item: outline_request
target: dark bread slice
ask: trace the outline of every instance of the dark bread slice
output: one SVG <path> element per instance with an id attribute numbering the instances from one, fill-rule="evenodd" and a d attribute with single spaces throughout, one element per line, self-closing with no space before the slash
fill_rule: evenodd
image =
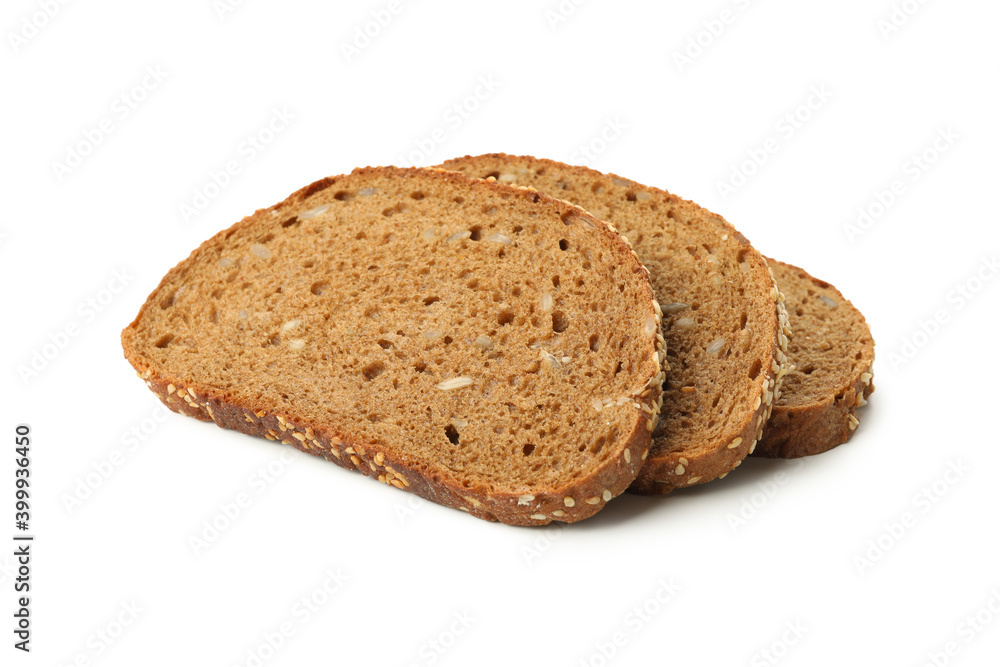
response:
<path id="1" fill-rule="evenodd" d="M 640 259 L 650 271 L 654 290 L 664 310 L 663 330 L 669 364 L 660 419 L 649 458 L 630 490 L 642 493 L 663 493 L 722 477 L 741 463 L 759 438 L 784 374 L 787 321 L 780 296 L 764 259 L 739 232 L 719 216 L 667 192 L 593 170 L 542 159 L 496 154 L 452 159 L 441 166 L 467 174 L 529 186 L 577 204 L 610 223 L 630 240 Z"/>
<path id="2" fill-rule="evenodd" d="M 785 378 L 781 395 L 777 401 L 754 455 L 775 458 L 792 458 L 821 453 L 847 441 L 858 427 L 857 408 L 867 404 L 867 399 L 874 389 L 872 382 L 872 366 L 874 358 L 874 342 L 864 316 L 833 286 L 812 276 L 798 267 L 768 259 L 778 285 L 785 297 L 792 328 L 788 350 L 789 362 L 795 366 Z"/>
<path id="3" fill-rule="evenodd" d="M 235 430 L 280 441 L 428 499 L 487 519 L 522 525 L 577 521 L 594 514 L 630 484 L 647 454 L 658 410 L 663 354 L 659 312 L 645 268 L 618 233 L 579 208 L 532 191 L 429 169 L 368 168 L 318 181 L 271 208 L 260 210 L 207 241 L 166 275 L 121 336 L 126 359 L 170 410 Z"/>

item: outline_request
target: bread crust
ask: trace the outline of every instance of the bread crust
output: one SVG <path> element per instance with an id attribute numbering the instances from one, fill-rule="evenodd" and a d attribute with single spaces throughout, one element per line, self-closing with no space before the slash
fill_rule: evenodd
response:
<path id="1" fill-rule="evenodd" d="M 754 452 L 755 456 L 770 458 L 795 458 L 822 453 L 846 442 L 853 436 L 859 424 L 857 409 L 867 404 L 867 400 L 874 390 L 873 377 L 874 345 L 867 322 L 861 313 L 831 284 L 814 277 L 799 267 L 772 259 L 768 261 L 801 274 L 820 288 L 834 292 L 840 299 L 843 305 L 852 309 L 860 319 L 861 337 L 872 342 L 863 346 L 859 369 L 847 381 L 835 386 L 823 400 L 804 405 L 792 406 L 776 405 L 764 431 L 763 438 Z"/>
<path id="2" fill-rule="evenodd" d="M 162 289 L 181 274 L 196 255 L 237 229 L 251 225 L 261 214 L 299 205 L 311 196 L 339 182 L 348 176 L 326 177 L 293 193 L 279 204 L 258 211 L 199 245 L 188 257 L 170 270 L 149 296 L 133 322 L 121 332 L 124 355 L 147 386 L 171 411 L 236 431 L 281 442 L 445 506 L 456 508 L 482 519 L 516 525 L 544 525 L 554 521 L 575 522 L 599 512 L 610 499 L 624 492 L 637 474 L 648 453 L 661 402 L 659 387 L 662 382 L 663 338 L 658 335 L 650 339 L 649 372 L 636 379 L 643 396 L 635 395 L 636 409 L 631 429 L 614 445 L 616 454 L 589 476 L 554 488 L 543 488 L 528 494 L 490 492 L 480 488 L 466 488 L 449 469 L 412 458 L 391 443 L 362 441 L 337 425 L 310 423 L 290 410 L 275 411 L 271 406 L 249 404 L 220 390 L 156 367 L 136 346 L 135 334 L 145 311 L 157 303 Z M 647 272 L 626 240 L 611 227 L 580 208 L 535 191 L 467 177 L 440 169 L 399 169 L 388 167 L 367 167 L 353 170 L 351 176 L 368 174 L 389 175 L 393 171 L 446 180 L 553 205 L 585 221 L 624 262 L 634 263 L 633 272 L 648 294 L 651 310 L 658 327 L 662 313 L 654 298 Z"/>
<path id="3" fill-rule="evenodd" d="M 583 482 L 531 494 L 488 494 L 475 489 L 464 489 L 458 480 L 446 478 L 442 470 L 429 470 L 418 462 L 406 458 L 390 446 L 359 440 L 331 426 L 311 425 L 293 415 L 273 412 L 235 400 L 212 388 L 195 383 L 181 384 L 179 379 L 160 374 L 133 362 L 139 376 L 169 410 L 204 421 L 212 421 L 220 427 L 281 443 L 404 490 L 436 503 L 464 511 L 478 518 L 514 525 L 545 525 L 553 521 L 574 522 L 590 517 L 604 507 L 608 500 L 624 492 L 648 452 L 650 436 L 640 412 L 631 431 L 621 445 L 621 453 Z M 573 498 L 573 506 L 567 506 L 566 498 Z"/>

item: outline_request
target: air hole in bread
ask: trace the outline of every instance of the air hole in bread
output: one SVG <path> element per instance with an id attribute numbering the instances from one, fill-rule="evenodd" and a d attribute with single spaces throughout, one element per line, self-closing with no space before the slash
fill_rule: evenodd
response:
<path id="1" fill-rule="evenodd" d="M 377 341 L 377 343 L 382 349 L 388 349 L 394 345 L 390 341 L 383 339 L 381 339 Z"/>
<path id="2" fill-rule="evenodd" d="M 463 204 L 464 202 L 464 198 L 459 196 L 457 196 L 452 199 L 453 203 L 459 204 Z"/>
<path id="3" fill-rule="evenodd" d="M 311 293 L 318 296 L 322 295 L 327 288 L 329 287 L 329 283 L 325 281 L 321 281 L 319 282 L 313 283 L 310 289 Z"/>
<path id="4" fill-rule="evenodd" d="M 469 239 L 473 241 L 477 241 L 481 240 L 482 235 L 482 231 L 480 226 L 475 226 L 470 229 L 471 234 Z"/>
<path id="5" fill-rule="evenodd" d="M 343 190 L 336 193 L 335 192 L 334 199 L 338 201 L 344 201 L 344 202 L 352 200 L 354 197 L 353 193 L 348 192 Z"/>
<path id="6" fill-rule="evenodd" d="M 177 292 L 178 291 L 174 290 L 165 298 L 161 301 L 160 305 L 161 309 L 167 309 L 174 305 L 177 296 Z"/>
<path id="7" fill-rule="evenodd" d="M 367 365 L 362 369 L 362 373 L 368 381 L 372 381 L 382 373 L 385 369 L 385 363 L 381 361 L 377 361 Z"/>
<path id="8" fill-rule="evenodd" d="M 760 374 L 762 369 L 762 365 L 761 361 L 757 358 L 752 364 L 748 375 L 751 380 L 756 380 Z"/>
<path id="9" fill-rule="evenodd" d="M 637 200 L 636 193 L 633 191 L 629 191 L 626 193 L 626 197 L 627 201 L 631 202 L 635 202 Z"/>
<path id="10" fill-rule="evenodd" d="M 509 324 L 514 320 L 515 316 L 513 312 L 509 310 L 506 310 L 501 312 L 498 316 L 497 321 L 500 326 L 505 326 Z"/>
<path id="11" fill-rule="evenodd" d="M 524 456 L 528 456 L 532 454 L 535 449 L 535 445 L 531 444 L 527 444 L 522 447 L 522 452 Z"/>
<path id="12" fill-rule="evenodd" d="M 600 337 L 596 334 L 592 334 L 589 339 L 589 349 L 593 352 L 598 352 L 600 348 Z"/>
<path id="13" fill-rule="evenodd" d="M 430 296 L 423 299 L 423 303 L 425 306 L 429 306 L 439 301 L 440 301 L 440 297 L 436 296 Z"/>
<path id="14" fill-rule="evenodd" d="M 425 198 L 425 194 L 421 191 L 417 191 L 410 194 L 411 198 L 418 201 L 423 199 Z"/>
<path id="15" fill-rule="evenodd" d="M 560 278 L 558 275 L 554 276 L 553 275 L 552 282 L 553 286 L 557 288 L 559 287 L 560 283 Z"/>
<path id="16" fill-rule="evenodd" d="M 554 332 L 559 333 L 566 331 L 570 324 L 570 319 L 568 315 L 562 311 L 555 311 L 552 315 L 552 327 Z"/>
<path id="17" fill-rule="evenodd" d="M 290 227 L 299 223 L 300 221 L 296 215 L 292 217 L 287 219 L 281 223 L 281 228 L 286 228 Z"/>
<path id="18" fill-rule="evenodd" d="M 156 347 L 161 349 L 165 348 L 172 342 L 174 338 L 174 334 L 165 334 L 158 339 L 155 343 Z"/>
<path id="19" fill-rule="evenodd" d="M 460 445 L 460 437 L 458 431 L 454 425 L 448 425 L 445 429 L 445 434 L 449 442 L 453 445 Z"/>
<path id="20" fill-rule="evenodd" d="M 569 246 L 569 242 L 565 239 L 561 239 L 559 242 L 559 246 L 560 250 L 564 251 L 568 250 Z"/>

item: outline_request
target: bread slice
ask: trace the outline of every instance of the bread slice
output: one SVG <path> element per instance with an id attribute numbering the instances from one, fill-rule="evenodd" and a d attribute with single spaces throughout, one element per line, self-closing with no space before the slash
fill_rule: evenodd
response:
<path id="1" fill-rule="evenodd" d="M 874 389 L 872 382 L 872 366 L 874 358 L 874 342 L 864 316 L 833 286 L 812 276 L 800 268 L 768 258 L 780 289 L 785 296 L 792 329 L 788 350 L 789 361 L 794 367 L 785 378 L 782 392 L 765 427 L 763 438 L 754 453 L 757 457 L 792 458 L 821 453 L 847 441 L 859 424 L 856 409 L 867 404 L 867 399 Z"/>
<path id="2" fill-rule="evenodd" d="M 651 274 L 654 290 L 664 310 L 663 334 L 666 340 L 669 371 L 663 390 L 663 407 L 650 456 L 630 490 L 643 493 L 664 493 L 722 477 L 741 463 L 759 438 L 784 374 L 787 322 L 781 298 L 764 259 L 739 232 L 719 216 L 667 192 L 609 174 L 542 159 L 496 154 L 452 159 L 441 166 L 467 174 L 530 186 L 581 206 L 614 226 L 628 238 Z"/>
<path id="3" fill-rule="evenodd" d="M 208 240 L 165 276 L 122 335 L 124 354 L 150 389 L 173 411 L 283 443 L 479 518 L 521 525 L 576 521 L 594 514 L 632 482 L 647 454 L 660 403 L 662 348 L 659 312 L 647 273 L 623 238 L 578 207 L 526 190 L 429 169 L 366 168 L 311 184 L 277 205 L 259 211 Z"/>

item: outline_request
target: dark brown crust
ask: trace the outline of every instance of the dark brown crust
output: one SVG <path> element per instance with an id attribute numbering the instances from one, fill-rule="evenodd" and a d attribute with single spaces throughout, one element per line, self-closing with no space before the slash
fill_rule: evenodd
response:
<path id="1" fill-rule="evenodd" d="M 872 380 L 872 366 L 874 358 L 874 343 L 864 347 L 861 369 L 865 368 L 842 386 L 834 387 L 826 400 L 807 405 L 791 407 L 781 406 L 776 407 L 765 429 L 763 438 L 754 452 L 755 456 L 771 458 L 794 458 L 822 453 L 844 443 L 852 437 L 858 427 L 857 409 L 865 405 L 874 388 Z M 820 287 L 834 291 L 847 307 L 857 310 L 836 288 L 824 281 L 815 278 L 805 271 L 796 266 L 774 260 L 768 260 L 800 273 Z M 863 334 L 871 340 L 870 332 L 862 314 L 858 312 L 864 330 Z"/>
<path id="2" fill-rule="evenodd" d="M 761 380 L 769 386 L 761 391 L 761 403 L 749 413 L 742 423 L 725 436 L 722 441 L 713 444 L 697 456 L 686 456 L 679 451 L 660 455 L 651 453 L 637 478 L 629 488 L 629 492 L 643 494 L 666 494 L 675 489 L 701 484 L 723 477 L 738 466 L 754 448 L 770 415 L 774 400 L 780 393 L 781 381 L 785 373 L 787 338 L 790 331 L 782 297 L 775 284 L 774 278 L 764 258 L 741 233 L 720 217 L 705 211 L 729 226 L 731 237 L 748 250 L 747 261 L 753 264 L 755 274 L 760 278 L 760 293 L 770 293 L 775 311 L 772 334 L 774 341 L 771 362 Z M 604 174 L 585 167 L 569 165 L 548 159 L 495 153 L 478 156 L 467 156 L 450 160 L 442 164 L 443 168 L 477 160 L 529 160 L 554 170 L 576 172 L 587 179 L 597 175 L 626 180 L 656 196 L 664 197 L 671 203 L 701 209 L 696 203 L 681 198 L 664 190 L 643 185 L 612 173 Z"/>
<path id="3" fill-rule="evenodd" d="M 290 444 L 300 450 L 321 457 L 437 503 L 465 511 L 479 518 L 516 525 L 544 525 L 553 521 L 574 522 L 595 514 L 613 497 L 622 494 L 638 473 L 650 446 L 650 433 L 660 406 L 659 386 L 660 382 L 661 339 L 651 339 L 650 352 L 656 363 L 644 382 L 650 393 L 636 400 L 644 409 L 636 409 L 632 431 L 616 446 L 617 454 L 588 478 L 553 489 L 538 490 L 530 496 L 466 489 L 450 472 L 410 459 L 387 443 L 361 442 L 332 425 L 310 424 L 287 411 L 279 415 L 266 406 L 246 404 L 217 389 L 177 377 L 154 367 L 135 345 L 134 334 L 144 311 L 156 303 L 160 290 L 185 269 L 194 256 L 233 230 L 251 224 L 259 214 L 295 205 L 345 177 L 326 177 L 290 195 L 284 202 L 258 211 L 203 243 L 189 257 L 170 270 L 145 302 L 135 320 L 120 334 L 125 356 L 153 393 L 172 411 L 216 424 L 221 427 Z M 371 167 L 354 170 L 353 174 L 400 172 L 458 182 L 471 187 L 485 187 L 503 193 L 553 205 L 590 223 L 606 240 L 609 246 L 622 254 L 622 261 L 634 261 L 636 278 L 646 285 L 652 310 L 659 312 L 645 268 L 639 263 L 629 245 L 610 227 L 580 208 L 531 190 L 470 178 L 446 170 Z"/>

